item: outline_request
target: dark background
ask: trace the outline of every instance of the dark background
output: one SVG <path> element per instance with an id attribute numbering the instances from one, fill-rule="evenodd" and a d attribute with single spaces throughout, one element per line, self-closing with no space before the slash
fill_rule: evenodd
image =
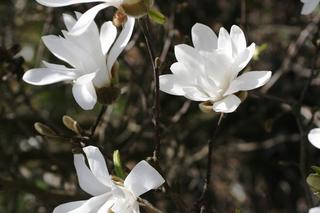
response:
<path id="1" fill-rule="evenodd" d="M 271 70 L 274 76 L 271 83 L 259 91 L 250 92 L 246 101 L 240 105 L 237 111 L 225 117 L 215 142 L 209 205 L 213 212 L 234 212 L 238 208 L 243 212 L 286 212 L 291 213 L 308 211 L 303 174 L 299 166 L 301 145 L 305 145 L 305 175 L 311 172 L 310 166 L 320 164 L 320 153 L 306 141 L 306 133 L 320 121 L 317 112 L 320 105 L 320 78 L 315 76 L 305 95 L 301 95 L 313 63 L 319 68 L 319 60 L 315 62 L 316 49 L 313 43 L 319 30 L 320 16 L 317 11 L 308 16 L 300 15 L 302 5 L 299 0 L 215 0 L 192 0 L 186 1 L 156 0 L 156 5 L 169 20 L 164 26 L 151 23 L 152 45 L 156 53 L 163 61 L 161 69 L 162 73 L 170 73 L 169 67 L 175 60 L 173 46 L 182 43 L 191 44 L 190 32 L 193 25 L 197 22 L 208 25 L 217 33 L 221 25 L 228 29 L 235 23 L 244 30 L 248 43 L 254 42 L 261 47 L 259 55 L 245 69 L 252 70 Z M 0 213 L 52 212 L 53 208 L 61 203 L 88 197 L 78 186 L 72 159 L 72 146 L 70 142 L 40 136 L 33 128 L 34 122 L 42 122 L 61 134 L 71 137 L 75 134 L 65 128 L 61 120 L 63 115 L 72 116 L 84 129 L 89 130 L 102 107 L 98 103 L 93 111 L 83 111 L 73 99 L 70 85 L 61 83 L 40 87 L 28 85 L 20 79 L 27 69 L 41 66 L 41 60 L 46 59 L 51 62 L 60 63 L 43 45 L 40 39 L 42 35 L 59 33 L 64 28 L 61 13 L 84 12 L 93 4 L 84 4 L 58 8 L 46 8 L 31 0 L 0 0 Z M 152 121 L 153 97 L 153 72 L 141 31 L 137 25 L 127 50 L 119 57 L 120 67 L 119 73 L 122 95 L 106 112 L 94 138 L 88 143 L 102 147 L 107 158 L 114 150 L 119 149 L 124 163 L 131 169 L 138 161 L 152 156 L 154 145 L 154 131 Z M 197 102 L 191 102 L 184 98 L 161 93 L 161 128 L 162 152 L 160 163 L 172 188 L 188 206 L 190 210 L 201 194 L 206 172 L 207 143 L 217 122 L 218 115 L 200 112 Z M 173 200 L 165 193 L 148 192 L 144 197 L 164 212 L 179 212 Z M 115 9 L 109 8 L 98 14 L 96 20 L 99 24 L 111 19 Z M 22 53 L 15 56 L 21 47 Z M 108 166 L 112 171 L 112 161 Z M 299 132 L 298 122 L 302 127 Z"/>

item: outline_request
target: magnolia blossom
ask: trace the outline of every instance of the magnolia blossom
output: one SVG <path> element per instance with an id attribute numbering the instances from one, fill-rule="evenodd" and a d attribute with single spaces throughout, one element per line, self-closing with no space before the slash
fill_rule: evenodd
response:
<path id="1" fill-rule="evenodd" d="M 308 213 L 320 213 L 320 207 L 315 207 L 310 209 L 309 209 Z"/>
<path id="2" fill-rule="evenodd" d="M 99 12 L 100 11 L 108 7 L 112 6 L 120 9 L 123 4 L 133 4 L 141 2 L 137 0 L 35 0 L 39 3 L 45 6 L 52 7 L 61 7 L 75 4 L 84 3 L 89 3 L 100 2 L 100 4 L 98 4 L 87 11 L 84 14 L 70 30 L 71 34 L 80 34 L 88 28 L 88 27 L 93 21 L 95 17 Z M 145 0 L 143 0 L 144 3 Z"/>
<path id="3" fill-rule="evenodd" d="M 253 56 L 255 51 L 255 44 L 253 43 L 247 47 L 245 36 L 241 29 L 237 26 L 232 26 L 230 34 L 223 28 L 221 28 L 218 36 L 208 27 L 202 24 L 196 23 L 192 29 L 192 39 L 194 47 L 183 44 L 175 46 L 175 54 L 177 61 L 170 68 L 173 74 L 169 74 L 160 76 L 160 89 L 165 92 L 174 95 L 183 96 L 194 101 L 208 102 L 212 104 L 212 109 L 217 112 L 230 113 L 236 110 L 241 102 L 240 98 L 236 94 L 237 92 L 251 90 L 262 86 L 271 78 L 271 71 L 256 71 L 246 72 L 240 75 L 239 72 L 244 69 Z"/>
<path id="4" fill-rule="evenodd" d="M 115 213 L 139 213 L 139 205 L 136 199 L 141 195 L 152 189 L 157 188 L 163 184 L 164 180 L 160 174 L 144 160 L 139 162 L 132 170 L 126 178 L 123 184 L 115 184 L 112 180 L 110 176 L 103 156 L 97 147 L 91 146 L 83 148 L 83 150 L 87 159 L 89 167 L 86 164 L 84 156 L 81 154 L 74 154 L 74 163 L 78 177 L 79 184 L 82 189 L 93 197 L 87 200 L 67 203 L 60 205 L 54 209 L 53 213 L 107 213 L 111 210 Z"/>
<path id="5" fill-rule="evenodd" d="M 112 76 L 111 70 L 117 58 L 123 50 L 130 39 L 134 26 L 134 19 L 129 17 L 117 39 L 117 29 L 110 21 L 103 24 L 100 30 L 100 34 L 96 25 L 93 21 L 89 26 L 86 31 L 79 35 L 74 35 L 69 32 L 74 26 L 76 21 L 71 15 L 63 14 L 64 22 L 68 31 L 62 31 L 64 37 L 52 35 L 41 37 L 47 48 L 58 58 L 63 61 L 68 63 L 73 68 L 69 68 L 63 65 L 53 64 L 44 61 L 45 68 L 38 68 L 27 71 L 23 76 L 23 80 L 34 85 L 47 85 L 62 81 L 72 81 L 73 85 L 72 92 L 76 101 L 83 109 L 88 110 L 93 108 L 97 101 L 97 95 L 95 89 L 107 86 L 110 84 Z M 83 16 L 80 13 L 76 13 L 78 20 Z"/>
<path id="6" fill-rule="evenodd" d="M 320 149 L 320 128 L 316 128 L 314 129 L 313 129 L 309 132 L 308 137 L 308 139 L 312 145 L 319 149 Z"/>
<path id="7" fill-rule="evenodd" d="M 304 4 L 302 9 L 301 14 L 306 15 L 307 15 L 313 12 L 317 6 L 319 4 L 320 0 L 302 0 L 300 1 Z"/>

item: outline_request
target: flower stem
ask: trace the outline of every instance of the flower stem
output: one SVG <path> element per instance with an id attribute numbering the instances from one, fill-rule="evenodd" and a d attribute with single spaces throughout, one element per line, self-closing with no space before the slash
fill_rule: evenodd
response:
<path id="1" fill-rule="evenodd" d="M 212 166 L 213 150 L 214 141 L 215 141 L 217 134 L 220 128 L 221 124 L 224 115 L 225 114 L 221 113 L 218 121 L 216 127 L 215 125 L 213 133 L 212 135 L 208 142 L 208 153 L 207 160 L 206 177 L 202 192 L 200 198 L 197 203 L 200 208 L 200 212 L 207 212 L 207 206 L 206 197 L 208 196 L 209 188 L 210 188 L 212 172 L 211 171 Z"/>
<path id="2" fill-rule="evenodd" d="M 102 105 L 102 107 L 94 124 L 91 129 L 91 132 L 89 137 L 92 138 L 94 136 L 95 132 L 103 117 L 103 116 L 107 109 L 107 105 Z"/>
<path id="3" fill-rule="evenodd" d="M 147 48 L 151 61 L 153 68 L 155 86 L 154 89 L 154 96 L 153 115 L 153 119 L 155 131 L 155 146 L 153 154 L 154 161 L 158 161 L 160 157 L 161 140 L 160 139 L 160 121 L 159 123 L 160 117 L 160 98 L 159 100 L 160 91 L 159 76 L 160 60 L 158 57 L 156 58 L 150 42 L 150 33 L 149 28 L 147 23 L 148 19 L 146 18 L 144 19 L 139 19 L 139 24 L 145 40 Z"/>

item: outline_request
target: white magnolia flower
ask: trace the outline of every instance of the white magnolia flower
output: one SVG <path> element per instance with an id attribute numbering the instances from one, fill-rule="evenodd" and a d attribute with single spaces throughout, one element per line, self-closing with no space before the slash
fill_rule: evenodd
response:
<path id="1" fill-rule="evenodd" d="M 316 128 L 314 129 L 313 129 L 309 132 L 308 137 L 309 142 L 314 146 L 319 149 L 320 149 L 320 128 Z"/>
<path id="2" fill-rule="evenodd" d="M 134 19 L 129 17 L 117 39 L 117 29 L 110 21 L 103 24 L 100 30 L 100 34 L 96 25 L 93 21 L 89 26 L 86 31 L 79 35 L 73 35 L 69 33 L 70 29 L 75 25 L 76 21 L 71 15 L 64 14 L 64 21 L 68 31 L 62 31 L 64 37 L 52 35 L 41 37 L 47 48 L 58 58 L 68 63 L 73 68 L 68 68 L 63 65 L 53 64 L 44 61 L 45 68 L 38 68 L 27 71 L 23 76 L 23 80 L 34 85 L 47 85 L 62 81 L 73 81 L 72 93 L 76 101 L 83 109 L 88 110 L 93 108 L 97 101 L 97 95 L 95 89 L 110 85 L 112 75 L 111 70 L 117 58 L 123 50 L 130 39 L 134 26 Z M 80 13 L 76 13 L 79 20 L 82 17 Z"/>
<path id="3" fill-rule="evenodd" d="M 302 9 L 301 14 L 306 15 L 307 15 L 313 12 L 317 6 L 319 4 L 320 0 L 302 0 L 300 1 L 304 4 Z"/>
<path id="4" fill-rule="evenodd" d="M 144 160 L 139 162 L 131 171 L 124 181 L 123 185 L 116 185 L 111 179 L 103 156 L 97 147 L 91 146 L 83 148 L 83 150 L 86 156 L 89 167 L 86 164 L 84 156 L 81 154 L 74 154 L 74 162 L 80 187 L 86 192 L 93 196 L 93 197 L 87 200 L 66 203 L 59 206 L 54 209 L 53 213 L 107 213 L 111 210 L 115 213 L 139 213 L 139 205 L 136 199 L 141 195 L 152 189 L 157 188 L 163 184 L 164 180 L 158 172 Z"/>
<path id="5" fill-rule="evenodd" d="M 83 14 L 83 15 L 72 28 L 70 31 L 73 34 L 81 34 L 93 21 L 96 15 L 102 10 L 108 7 L 112 6 L 120 9 L 125 12 L 129 15 L 131 14 L 136 17 L 140 17 L 141 15 L 145 15 L 152 5 L 154 0 L 35 0 L 39 3 L 45 6 L 52 7 L 61 7 L 75 4 L 84 3 L 91 3 L 98 2 L 100 3 L 91 8 Z"/>
<path id="6" fill-rule="evenodd" d="M 175 54 L 177 61 L 170 68 L 173 74 L 164 75 L 160 76 L 160 89 L 165 92 L 174 95 L 183 96 L 194 101 L 210 102 L 214 111 L 228 113 L 235 111 L 241 102 L 240 98 L 235 95 L 236 92 L 251 90 L 262 86 L 271 78 L 271 71 L 256 71 L 246 72 L 238 76 L 240 71 L 246 66 L 251 59 L 255 51 L 255 44 L 253 43 L 247 47 L 245 36 L 241 29 L 237 26 L 232 26 L 230 35 L 224 28 L 221 28 L 218 36 L 208 27 L 202 24 L 196 23 L 192 29 L 192 39 L 194 47 L 183 44 L 175 46 Z"/>
<path id="7" fill-rule="evenodd" d="M 308 213 L 320 213 L 320 207 L 315 207 L 310 209 L 309 209 Z"/>

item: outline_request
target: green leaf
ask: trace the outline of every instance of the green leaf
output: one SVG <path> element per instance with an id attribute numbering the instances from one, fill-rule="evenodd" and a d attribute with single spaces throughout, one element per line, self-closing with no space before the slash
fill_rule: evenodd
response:
<path id="1" fill-rule="evenodd" d="M 162 25 L 166 23 L 166 18 L 161 12 L 154 9 L 150 9 L 152 10 L 149 10 L 148 15 L 150 18 L 152 20 L 157 23 Z"/>
<path id="2" fill-rule="evenodd" d="M 123 170 L 122 166 L 121 159 L 120 155 L 119 150 L 115 150 L 117 151 L 114 151 L 113 156 L 114 167 L 116 175 L 122 179 L 126 178 L 125 177 L 125 172 Z"/>

